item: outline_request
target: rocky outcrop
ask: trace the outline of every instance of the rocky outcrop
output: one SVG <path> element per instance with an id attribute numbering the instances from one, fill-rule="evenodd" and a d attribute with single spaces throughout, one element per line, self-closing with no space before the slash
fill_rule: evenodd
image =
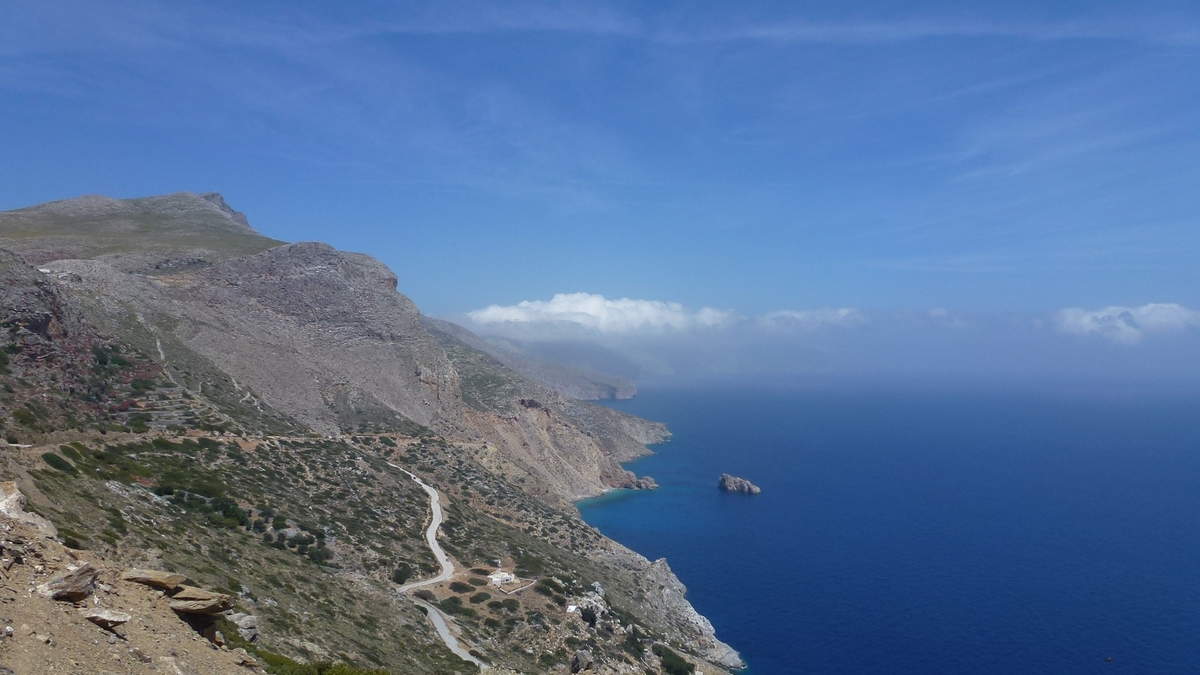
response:
<path id="1" fill-rule="evenodd" d="M 19 489 L 16 482 L 12 481 L 0 482 L 0 517 L 19 522 L 32 526 L 42 535 L 48 537 L 57 537 L 57 531 L 53 524 L 43 517 L 39 515 L 25 511 L 26 500 L 25 496 Z"/>
<path id="2" fill-rule="evenodd" d="M 155 570 L 133 568 L 122 572 L 120 579 L 146 585 L 166 591 L 172 591 L 180 587 L 186 579 L 185 575 Z"/>
<path id="3" fill-rule="evenodd" d="M 591 670 L 595 664 L 594 657 L 590 651 L 586 650 L 577 650 L 571 659 L 570 668 L 570 673 L 579 673 Z"/>
<path id="4" fill-rule="evenodd" d="M 172 595 L 169 604 L 170 608 L 178 613 L 212 615 L 223 613 L 232 607 L 232 598 L 227 595 L 189 586 L 184 586 Z"/>
<path id="5" fill-rule="evenodd" d="M 246 641 L 253 642 L 258 639 L 258 620 L 256 616 L 240 612 L 230 612 L 226 614 L 227 619 L 235 626 L 240 637 Z"/>
<path id="6" fill-rule="evenodd" d="M 757 495 L 762 492 L 761 488 L 744 478 L 731 475 L 726 473 L 721 475 L 717 485 L 722 492 L 752 495 Z"/>
<path id="7" fill-rule="evenodd" d="M 645 476 L 634 478 L 621 487 L 628 489 L 643 490 L 651 490 L 658 489 L 660 486 L 654 478 L 649 476 Z"/>

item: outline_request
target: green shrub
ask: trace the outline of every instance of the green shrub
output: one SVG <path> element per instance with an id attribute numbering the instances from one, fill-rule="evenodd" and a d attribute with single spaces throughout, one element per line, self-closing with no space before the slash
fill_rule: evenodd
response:
<path id="1" fill-rule="evenodd" d="M 652 648 L 653 653 L 659 656 L 663 672 L 669 675 L 689 675 L 695 671 L 695 666 L 685 660 L 667 646 L 659 644 L 655 644 Z"/>
<path id="2" fill-rule="evenodd" d="M 475 589 L 473 587 L 467 584 L 461 582 L 455 581 L 450 584 L 450 589 L 456 593 L 467 593 L 472 591 Z"/>
<path id="3" fill-rule="evenodd" d="M 62 457 L 52 452 L 42 453 L 42 458 L 48 465 L 57 470 L 68 474 L 75 475 L 78 473 L 75 467 Z"/>
<path id="4" fill-rule="evenodd" d="M 412 570 L 410 566 L 402 563 L 403 564 L 398 565 L 391 575 L 391 579 L 393 583 L 402 584 L 412 577 Z"/>
<path id="5" fill-rule="evenodd" d="M 375 669 L 362 669 L 342 663 L 319 662 L 315 663 L 300 663 L 284 656 L 255 647 L 249 650 L 262 661 L 267 672 L 273 675 L 387 675 L 387 671 Z"/>
<path id="6" fill-rule="evenodd" d="M 485 592 L 480 592 L 471 596 L 469 600 L 472 604 L 478 604 L 488 600 L 492 597 L 489 593 Z"/>
<path id="7" fill-rule="evenodd" d="M 458 596 L 450 596 L 437 604 L 445 613 L 453 615 L 461 615 L 471 617 L 476 616 L 476 612 L 463 606 L 461 600 Z"/>

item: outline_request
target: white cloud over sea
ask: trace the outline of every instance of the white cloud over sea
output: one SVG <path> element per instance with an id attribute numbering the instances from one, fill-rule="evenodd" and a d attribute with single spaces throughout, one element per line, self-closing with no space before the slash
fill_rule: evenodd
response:
<path id="1" fill-rule="evenodd" d="M 735 319 L 735 313 L 705 306 L 693 312 L 677 302 L 624 298 L 609 299 L 600 294 L 581 293 L 558 293 L 548 300 L 527 300 L 511 305 L 493 305 L 467 313 L 468 317 L 476 323 L 485 325 L 506 324 L 569 323 L 604 334 L 628 334 L 642 332 L 682 331 L 697 328 L 710 328 L 727 324 Z"/>
<path id="2" fill-rule="evenodd" d="M 1065 308 L 1055 314 L 1055 324 L 1061 332 L 1074 335 L 1097 336 L 1122 344 L 1136 344 L 1151 334 L 1177 333 L 1190 329 L 1200 328 L 1200 312 L 1174 303 L 1151 303 L 1138 306 L 1110 306 L 1098 309 Z"/>

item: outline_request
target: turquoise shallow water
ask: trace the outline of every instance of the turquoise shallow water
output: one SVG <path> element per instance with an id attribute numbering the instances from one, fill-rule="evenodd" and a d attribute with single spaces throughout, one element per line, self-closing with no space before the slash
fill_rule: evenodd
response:
<path id="1" fill-rule="evenodd" d="M 944 386 L 919 388 L 857 382 L 745 387 L 733 385 L 646 388 L 638 399 L 612 405 L 670 425 L 675 438 L 629 468 L 656 477 L 663 486 L 655 492 L 617 492 L 579 505 L 586 520 L 649 558 L 665 557 L 690 589 L 692 602 L 749 661 L 752 673 L 1200 673 L 1200 407 L 1193 392 L 1162 393 L 1112 385 L 1050 388 Z M 721 471 L 746 476 L 765 489 L 759 497 L 720 494 L 715 485 Z"/>

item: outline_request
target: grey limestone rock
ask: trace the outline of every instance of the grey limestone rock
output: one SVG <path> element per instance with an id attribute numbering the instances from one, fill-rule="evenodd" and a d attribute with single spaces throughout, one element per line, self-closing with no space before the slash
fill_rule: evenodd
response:
<path id="1" fill-rule="evenodd" d="M 719 489 L 725 492 L 753 495 L 761 494 L 761 488 L 744 478 L 725 473 L 721 475 L 718 484 Z"/>

